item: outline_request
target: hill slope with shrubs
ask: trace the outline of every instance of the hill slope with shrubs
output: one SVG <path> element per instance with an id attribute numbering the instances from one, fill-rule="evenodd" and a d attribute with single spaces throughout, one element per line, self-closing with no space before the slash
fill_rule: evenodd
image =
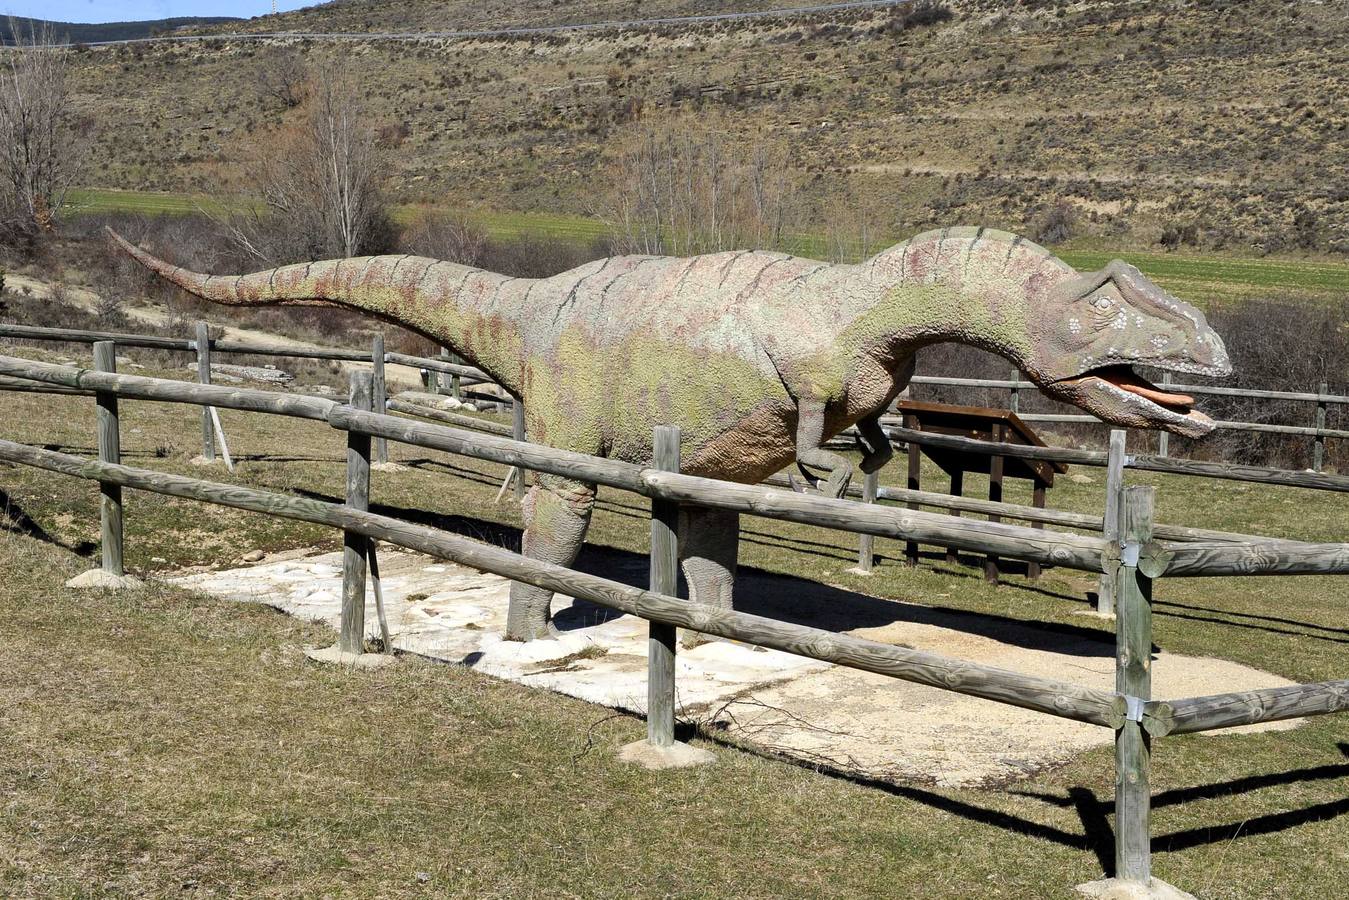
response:
<path id="1" fill-rule="evenodd" d="M 611 185 L 610 159 L 638 128 L 697 122 L 741 142 L 782 141 L 801 190 L 800 222 L 817 223 L 831 210 L 877 223 L 889 235 L 937 224 L 991 222 L 1046 238 L 1093 235 L 1112 245 L 1163 245 L 1262 251 L 1349 252 L 1349 109 L 1340 101 L 1349 85 L 1344 47 L 1349 40 L 1349 3 L 1221 2 L 970 2 L 689 26 L 587 31 L 476 40 L 228 41 L 96 49 L 80 53 L 74 73 L 79 103 L 99 133 L 85 181 L 100 187 L 217 192 L 254 160 L 257 145 L 295 114 L 265 83 L 287 56 L 343 55 L 359 72 L 393 158 L 396 199 L 586 213 Z M 392 30 L 646 17 L 721 8 L 706 2 L 535 4 L 506 15 L 504 3 L 339 3 L 248 23 L 249 27 L 324 30 Z"/>

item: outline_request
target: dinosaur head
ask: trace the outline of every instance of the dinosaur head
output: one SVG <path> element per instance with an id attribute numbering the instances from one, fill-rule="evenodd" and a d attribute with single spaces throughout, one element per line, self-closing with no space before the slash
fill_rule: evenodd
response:
<path id="1" fill-rule="evenodd" d="M 1038 283 L 1030 311 L 1031 354 L 1022 367 L 1044 393 L 1082 408 L 1117 426 L 1165 430 L 1189 437 L 1202 437 L 1214 429 L 1213 419 L 1194 409 L 1191 396 L 1162 391 L 1137 374 L 1132 366 L 1140 364 L 1175 372 L 1211 376 L 1228 376 L 1232 370 L 1222 339 L 1209 327 L 1202 312 L 1168 294 L 1133 267 L 1117 259 L 1099 271 L 1079 275 L 1070 269 Z"/>

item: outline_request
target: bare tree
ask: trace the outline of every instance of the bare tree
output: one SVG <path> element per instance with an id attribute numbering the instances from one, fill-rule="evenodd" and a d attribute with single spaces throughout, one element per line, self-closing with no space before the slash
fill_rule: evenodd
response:
<path id="1" fill-rule="evenodd" d="M 598 213 L 609 225 L 615 247 L 623 252 L 687 255 L 730 249 L 773 247 L 779 245 L 794 190 L 784 146 L 766 140 L 743 141 L 715 130 L 677 123 L 661 126 L 638 125 L 631 130 L 611 166 L 612 193 Z"/>
<path id="2" fill-rule="evenodd" d="M 286 110 L 301 106 L 307 98 L 310 86 L 310 72 L 301 54 L 291 48 L 280 48 L 266 55 L 260 62 L 258 77 L 258 87 L 263 96 L 277 100 Z"/>
<path id="3" fill-rule="evenodd" d="M 48 27 L 31 30 L 25 40 L 13 19 L 9 26 L 17 41 L 14 47 L 4 50 L 4 62 L 0 69 L 0 186 L 0 224 L 7 240 L 29 242 L 54 225 L 77 170 L 78 146 L 70 114 L 67 81 L 68 51 L 57 46 Z"/>
<path id="4" fill-rule="evenodd" d="M 264 138 L 258 163 L 249 188 L 261 201 L 262 207 L 232 221 L 233 236 L 250 254 L 268 262 L 360 255 L 386 249 L 392 232 L 380 183 L 387 164 L 376 140 L 377 129 L 360 98 L 357 79 L 340 64 L 326 64 L 313 69 L 303 119 Z"/>

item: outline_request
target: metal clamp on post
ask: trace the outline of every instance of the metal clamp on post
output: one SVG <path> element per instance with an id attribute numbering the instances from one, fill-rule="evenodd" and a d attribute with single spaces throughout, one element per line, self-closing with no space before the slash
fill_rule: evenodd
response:
<path id="1" fill-rule="evenodd" d="M 1122 466 L 1126 468 L 1134 466 L 1136 463 L 1137 457 L 1134 455 L 1126 455 L 1123 458 Z"/>
<path id="2" fill-rule="evenodd" d="M 1121 560 L 1121 564 L 1126 566 L 1137 567 L 1139 563 L 1142 546 L 1139 542 L 1129 542 L 1122 545 Z"/>
<path id="3" fill-rule="evenodd" d="M 1126 708 L 1125 717 L 1127 721 L 1142 723 L 1144 718 L 1144 710 L 1146 701 L 1141 698 L 1125 694 L 1124 697 L 1126 704 Z"/>

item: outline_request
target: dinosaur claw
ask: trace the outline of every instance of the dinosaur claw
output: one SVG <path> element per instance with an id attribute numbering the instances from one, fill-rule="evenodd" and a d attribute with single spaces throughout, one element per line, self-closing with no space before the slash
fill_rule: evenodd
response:
<path id="1" fill-rule="evenodd" d="M 844 496 L 851 479 L 851 472 L 847 469 L 840 469 L 834 471 L 826 482 L 820 485 L 820 490 L 823 495 L 832 499 L 839 499 Z"/>

